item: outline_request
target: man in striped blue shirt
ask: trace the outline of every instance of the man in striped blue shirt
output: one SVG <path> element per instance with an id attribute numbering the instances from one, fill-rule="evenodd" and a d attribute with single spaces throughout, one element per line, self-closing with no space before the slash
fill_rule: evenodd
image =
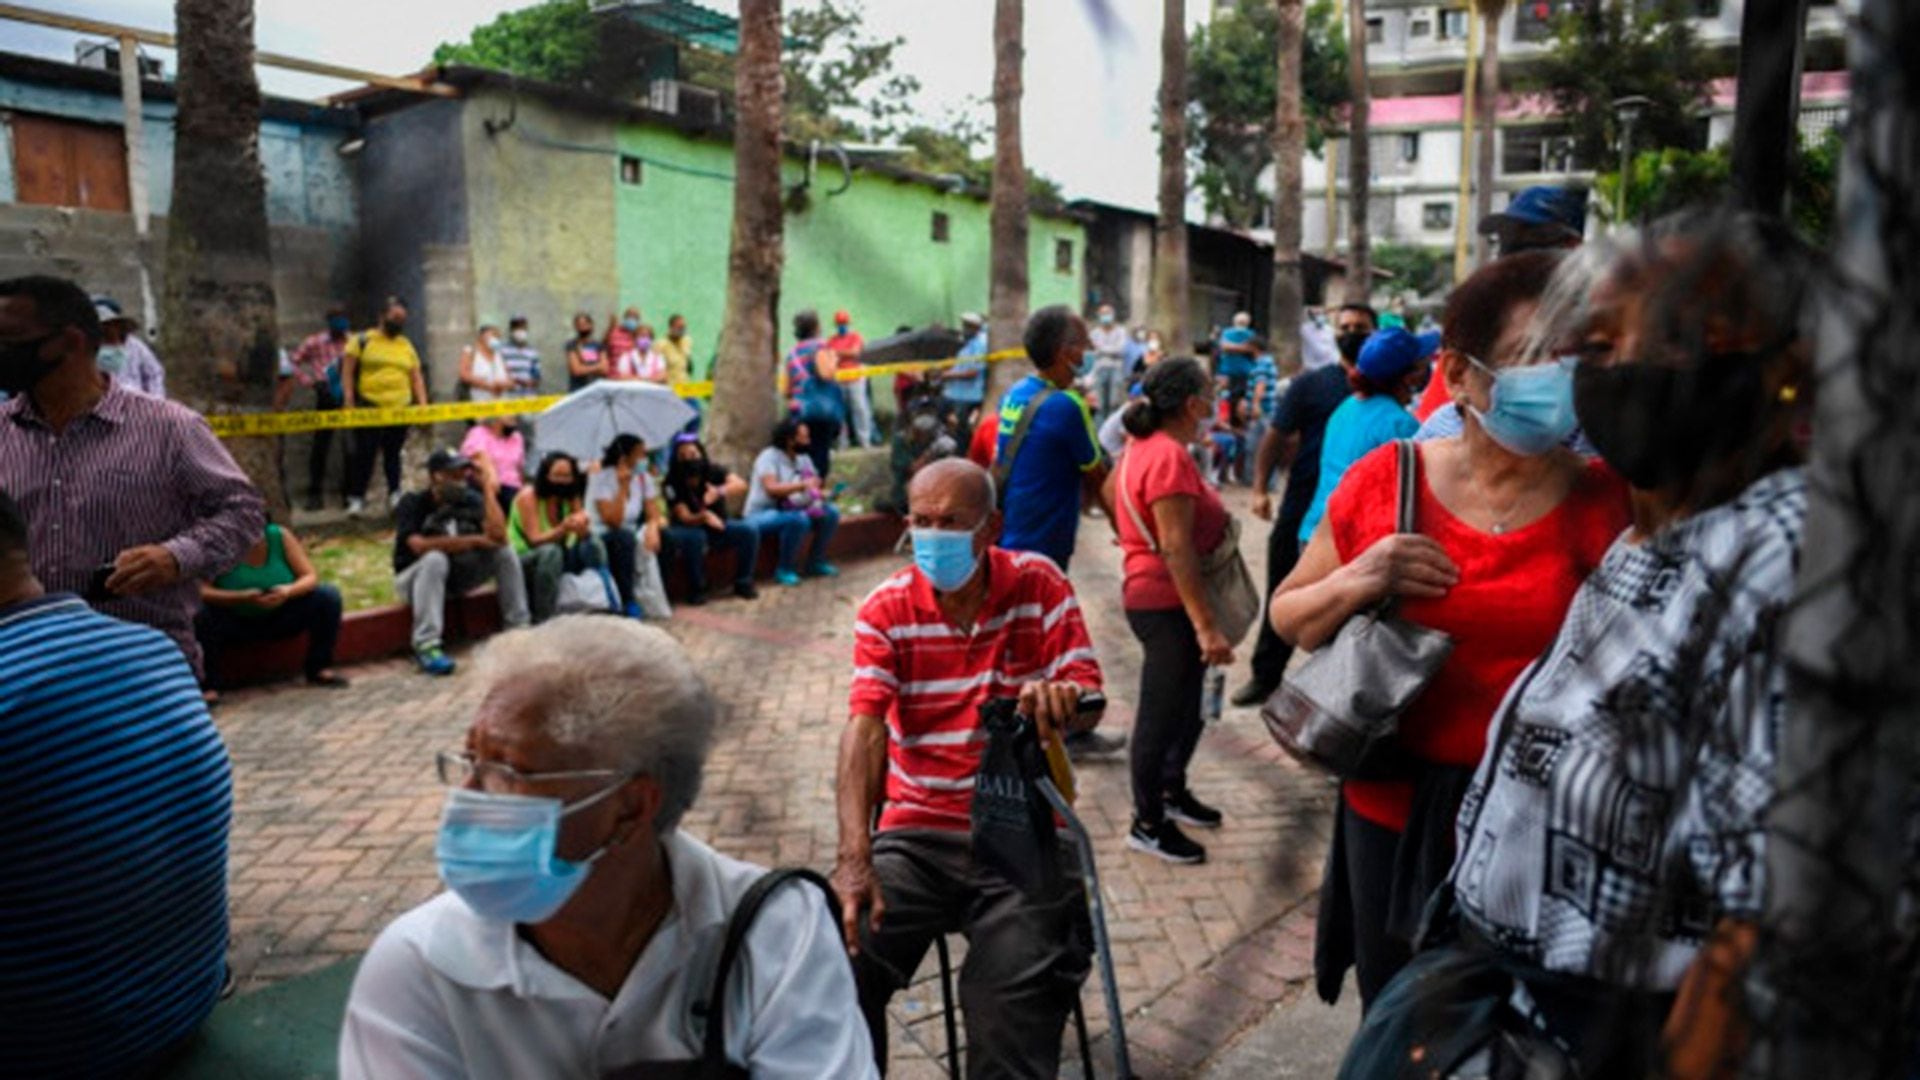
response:
<path id="1" fill-rule="evenodd" d="M 0 491 L 0 850 L 8 858 L 0 895 L 0 1071 L 19 1076 L 117 1076 L 143 1073 L 166 1061 L 206 1018 L 222 991 L 228 931 L 226 871 L 232 788 L 228 756 L 180 650 L 161 632 L 98 614 L 73 594 L 47 594 L 30 569 L 27 521 L 12 498 Z"/>

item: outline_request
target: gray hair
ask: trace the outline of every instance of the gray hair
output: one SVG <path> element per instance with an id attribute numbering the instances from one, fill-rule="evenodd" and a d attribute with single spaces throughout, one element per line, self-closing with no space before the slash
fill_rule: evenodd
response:
<path id="1" fill-rule="evenodd" d="M 663 630 L 629 620 L 583 615 L 562 616 L 535 628 L 514 630 L 494 638 L 480 658 L 486 687 L 514 684 L 533 688 L 546 732 L 561 747 L 585 753 L 595 766 L 648 776 L 658 783 L 664 797 L 654 826 L 661 834 L 672 830 L 698 794 L 716 723 L 717 707 L 711 693 L 680 644 Z"/>

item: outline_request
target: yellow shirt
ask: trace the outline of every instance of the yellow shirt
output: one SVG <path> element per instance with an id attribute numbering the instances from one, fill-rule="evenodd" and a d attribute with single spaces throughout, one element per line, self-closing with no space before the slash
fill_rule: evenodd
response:
<path id="1" fill-rule="evenodd" d="M 668 383 L 675 384 L 690 381 L 692 368 L 690 351 L 691 345 L 689 338 L 683 338 L 677 342 L 669 336 L 656 342 L 656 347 L 665 356 L 668 372 Z"/>
<path id="2" fill-rule="evenodd" d="M 367 407 L 397 407 L 413 404 L 413 373 L 421 363 L 413 345 L 404 335 L 389 337 L 381 330 L 375 329 L 351 336 L 345 354 L 356 359 L 358 366 L 356 392 L 357 404 Z"/>

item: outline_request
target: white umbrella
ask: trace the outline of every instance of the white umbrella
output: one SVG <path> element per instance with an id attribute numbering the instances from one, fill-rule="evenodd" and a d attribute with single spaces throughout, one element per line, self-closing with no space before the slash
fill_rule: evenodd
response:
<path id="1" fill-rule="evenodd" d="M 540 414 L 534 429 L 540 455 L 561 450 L 583 460 L 598 458 L 607 444 L 620 434 L 637 435 L 650 449 L 664 446 L 696 416 L 692 407 L 667 388 L 653 383 L 603 380 L 572 393 Z"/>

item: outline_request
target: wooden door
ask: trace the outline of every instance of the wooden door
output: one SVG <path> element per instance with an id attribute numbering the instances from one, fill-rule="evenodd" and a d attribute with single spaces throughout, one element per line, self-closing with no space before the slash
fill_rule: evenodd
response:
<path id="1" fill-rule="evenodd" d="M 11 121 L 17 200 L 23 203 L 126 212 L 130 209 L 123 129 L 32 114 L 14 113 Z"/>

